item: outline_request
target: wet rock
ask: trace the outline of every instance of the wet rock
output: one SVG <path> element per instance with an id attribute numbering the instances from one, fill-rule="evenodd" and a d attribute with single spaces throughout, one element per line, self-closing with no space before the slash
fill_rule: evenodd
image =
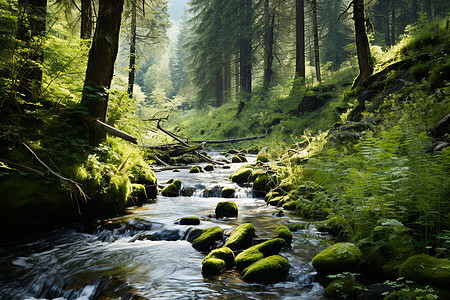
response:
<path id="1" fill-rule="evenodd" d="M 191 243 L 196 239 L 201 236 L 201 235 L 204 231 L 204 229 L 195 228 L 191 230 L 186 234 L 186 240 Z"/>
<path id="2" fill-rule="evenodd" d="M 251 247 L 245 250 L 237 255 L 235 261 L 237 269 L 241 270 L 246 268 L 257 261 L 269 256 L 278 254 L 282 248 L 285 244 L 284 240 L 280 238 L 276 238 Z"/>
<path id="3" fill-rule="evenodd" d="M 252 174 L 252 178 L 253 176 L 255 178 L 253 182 L 253 191 L 256 197 L 265 197 L 266 194 L 274 187 L 275 187 L 275 181 L 273 177 L 266 172 L 267 173 L 260 174 L 256 176 Z"/>
<path id="4" fill-rule="evenodd" d="M 279 226 L 275 229 L 274 234 L 274 238 L 281 238 L 285 241 L 287 245 L 290 245 L 293 237 L 291 232 L 288 227 L 284 226 Z"/>
<path id="5" fill-rule="evenodd" d="M 307 112 L 311 112 L 316 110 L 320 108 L 325 105 L 326 101 L 326 100 L 322 98 L 315 95 L 311 95 L 313 96 L 304 96 L 300 103 L 298 107 L 298 112 L 302 113 Z"/>
<path id="6" fill-rule="evenodd" d="M 238 215 L 238 210 L 237 206 L 234 202 L 230 201 L 226 201 L 222 202 L 219 202 L 216 207 L 215 212 L 216 218 L 229 217 L 237 217 Z"/>
<path id="7" fill-rule="evenodd" d="M 234 188 L 223 188 L 221 192 L 221 197 L 224 198 L 234 198 L 235 194 L 235 192 L 236 192 Z"/>
<path id="8" fill-rule="evenodd" d="M 345 276 L 347 277 L 334 280 L 325 288 L 324 292 L 324 296 L 329 297 L 333 299 L 355 299 L 359 295 L 364 294 L 365 286 L 356 281 L 352 276 Z"/>
<path id="9" fill-rule="evenodd" d="M 196 165 L 194 167 L 193 165 L 190 169 L 189 173 L 198 173 L 202 172 L 202 168 L 200 166 Z"/>
<path id="10" fill-rule="evenodd" d="M 287 275 L 290 269 L 290 265 L 287 259 L 278 255 L 273 255 L 260 260 L 252 264 L 243 271 L 243 280 L 249 283 L 272 284 L 282 281 Z"/>
<path id="11" fill-rule="evenodd" d="M 250 177 L 253 171 L 251 168 L 247 167 L 244 167 L 239 169 L 230 176 L 230 178 L 233 182 L 240 183 L 244 183 L 249 182 Z"/>
<path id="12" fill-rule="evenodd" d="M 245 156 L 246 155 L 242 153 L 238 153 L 238 154 L 233 156 L 232 159 L 232 163 L 240 163 L 247 162 L 247 160 Z"/>
<path id="13" fill-rule="evenodd" d="M 220 186 L 214 186 L 214 187 L 207 189 L 205 189 L 202 193 L 202 197 L 208 198 L 211 197 L 220 197 L 221 195 L 222 187 Z"/>
<path id="14" fill-rule="evenodd" d="M 400 266 L 399 275 L 413 281 L 427 285 L 430 285 L 442 287 L 446 287 L 450 286 L 450 260 L 440 259 L 424 254 L 419 254 L 421 255 L 416 255 L 409 258 Z"/>
<path id="15" fill-rule="evenodd" d="M 180 225 L 199 225 L 200 223 L 200 219 L 197 217 L 184 217 L 180 219 L 179 222 Z"/>
<path id="16" fill-rule="evenodd" d="M 148 198 L 147 195 L 145 186 L 141 184 L 132 184 L 132 191 L 130 197 L 130 198 L 127 204 L 134 205 L 140 205 L 146 203 Z"/>
<path id="17" fill-rule="evenodd" d="M 144 185 L 148 199 L 154 199 L 157 197 L 158 193 L 157 181 L 156 177 L 154 173 L 148 166 L 142 165 L 134 165 L 130 170 L 130 182 Z"/>
<path id="18" fill-rule="evenodd" d="M 213 250 L 203 259 L 202 264 L 202 275 L 206 277 L 209 276 L 214 276 L 219 275 L 227 269 L 233 268 L 234 264 L 234 260 L 235 258 L 234 253 L 229 247 L 223 247 L 218 249 Z"/>
<path id="19" fill-rule="evenodd" d="M 228 247 L 233 250 L 238 250 L 247 248 L 251 246 L 252 244 L 253 237 L 255 236 L 255 230 L 254 226 L 250 223 L 246 223 L 237 227 L 232 233 L 228 239 L 225 244 L 226 247 Z"/>
<path id="20" fill-rule="evenodd" d="M 220 227 L 216 226 L 214 226 L 203 231 L 203 232 L 199 237 L 194 240 L 193 239 L 192 245 L 195 249 L 199 251 L 206 252 L 210 250 L 216 241 L 220 241 L 223 237 L 223 231 Z"/>
<path id="21" fill-rule="evenodd" d="M 181 187 L 181 181 L 179 180 L 174 180 L 174 181 L 164 188 L 163 189 L 161 193 L 163 196 L 170 197 L 175 197 L 179 196 Z"/>
<path id="22" fill-rule="evenodd" d="M 435 125 L 432 133 L 434 138 L 441 138 L 445 135 L 450 133 L 450 114 L 448 114 Z"/>
<path id="23" fill-rule="evenodd" d="M 213 171 L 214 170 L 214 166 L 212 165 L 206 165 L 204 168 L 205 171 Z"/>
<path id="24" fill-rule="evenodd" d="M 314 266 L 318 273 L 323 274 L 336 274 L 348 271 L 356 271 L 361 261 L 362 255 L 361 250 L 352 243 L 338 243 L 331 246 L 321 252 L 314 257 L 312 261 L 312 265 Z"/>
<path id="25" fill-rule="evenodd" d="M 188 188 L 183 188 L 181 192 L 182 196 L 189 197 L 191 197 L 194 193 L 196 189 L 194 188 L 196 187 L 186 187 Z"/>

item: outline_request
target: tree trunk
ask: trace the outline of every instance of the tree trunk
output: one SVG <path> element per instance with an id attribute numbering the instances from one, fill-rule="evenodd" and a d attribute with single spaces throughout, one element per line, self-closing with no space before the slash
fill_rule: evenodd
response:
<path id="1" fill-rule="evenodd" d="M 365 21 L 364 4 L 364 0 L 353 0 L 353 13 L 355 32 L 355 38 L 357 51 L 357 55 L 359 68 L 359 75 L 355 80 L 353 84 L 352 88 L 354 88 L 360 84 L 363 80 L 370 76 L 373 72 L 373 68 L 370 62 L 370 51 L 369 44 L 366 32 Z"/>
<path id="2" fill-rule="evenodd" d="M 395 2 L 391 1 L 392 6 L 391 19 L 391 45 L 395 45 L 396 41 L 396 14 L 395 10 L 394 3 Z"/>
<path id="3" fill-rule="evenodd" d="M 390 40 L 390 35 L 389 18 L 389 11 L 386 11 L 386 15 L 384 17 L 384 32 L 385 42 L 385 46 L 389 46 L 391 45 Z"/>
<path id="4" fill-rule="evenodd" d="M 322 81 L 321 77 L 319 49 L 318 25 L 317 18 L 317 4 L 316 0 L 312 0 L 312 6 L 313 24 L 314 44 L 314 51 L 316 75 L 317 81 L 320 82 Z"/>
<path id="5" fill-rule="evenodd" d="M 237 99 L 239 98 L 240 86 L 240 77 L 239 72 L 240 68 L 239 63 L 239 52 L 237 51 L 235 56 L 235 60 L 234 64 L 235 68 L 235 99 Z"/>
<path id="6" fill-rule="evenodd" d="M 417 1 L 412 1 L 412 15 L 413 21 L 415 24 L 418 20 L 418 6 Z"/>
<path id="7" fill-rule="evenodd" d="M 273 62 L 273 54 L 274 36 L 274 32 L 275 12 L 273 12 L 271 19 L 270 17 L 269 4 L 269 0 L 265 0 L 264 7 L 265 20 L 265 24 L 264 42 L 266 49 L 263 83 L 263 90 L 262 95 L 260 101 L 263 101 L 269 90 L 270 86 L 271 79 L 273 74 L 272 66 Z"/>
<path id="8" fill-rule="evenodd" d="M 252 0 L 243 0 L 243 5 L 240 18 L 241 18 L 242 29 L 241 36 L 239 45 L 240 55 L 240 84 L 241 90 L 244 94 L 244 98 L 248 99 L 250 97 L 252 90 Z"/>
<path id="9" fill-rule="evenodd" d="M 134 83 L 135 79 L 136 59 L 136 45 L 137 25 L 136 0 L 132 0 L 131 23 L 131 28 L 130 51 L 129 65 L 128 88 L 128 94 L 131 99 L 132 99 L 133 95 Z"/>
<path id="10" fill-rule="evenodd" d="M 432 5 L 431 0 L 424 0 L 425 3 L 424 4 L 426 13 L 427 13 L 428 20 L 431 22 L 433 20 L 432 11 Z"/>
<path id="11" fill-rule="evenodd" d="M 224 80 L 224 103 L 230 101 L 231 95 L 231 61 L 229 56 L 226 60 L 226 62 L 224 68 L 224 72 L 223 76 Z"/>
<path id="12" fill-rule="evenodd" d="M 81 102 L 82 106 L 86 107 L 90 116 L 104 122 L 106 118 L 107 107 L 108 103 L 108 96 L 107 92 L 110 87 L 114 71 L 114 66 L 118 51 L 119 37 L 124 0 L 100 0 L 97 23 L 89 55 L 84 85 L 83 94 Z"/>
<path id="13" fill-rule="evenodd" d="M 83 39 L 90 40 L 92 35 L 92 24 L 93 26 L 92 19 L 92 0 L 81 0 L 81 32 L 80 36 L 82 40 Z"/>
<path id="14" fill-rule="evenodd" d="M 220 68 L 216 70 L 215 90 L 216 100 L 216 107 L 221 107 L 223 104 L 223 82 L 222 69 Z"/>
<path id="15" fill-rule="evenodd" d="M 296 60 L 295 77 L 301 79 L 304 83 L 306 74 L 305 69 L 305 30 L 304 7 L 304 0 L 296 0 Z"/>
<path id="16" fill-rule="evenodd" d="M 24 61 L 18 82 L 18 91 L 27 102 L 37 102 L 41 92 L 42 76 L 42 68 L 44 57 L 44 53 L 42 48 L 43 38 L 46 28 L 47 0 L 18 0 L 20 15 L 18 19 L 17 39 L 21 41 L 26 49 L 21 57 Z"/>

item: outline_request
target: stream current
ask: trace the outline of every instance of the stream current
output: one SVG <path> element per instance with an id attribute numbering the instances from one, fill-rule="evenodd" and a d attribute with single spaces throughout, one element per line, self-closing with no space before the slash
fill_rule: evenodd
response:
<path id="1" fill-rule="evenodd" d="M 264 239 L 271 238 L 276 226 L 304 221 L 294 214 L 280 214 L 276 208 L 267 206 L 263 199 L 252 197 L 251 186 L 239 186 L 231 182 L 227 177 L 243 164 L 231 164 L 229 169 L 217 167 L 214 171 L 190 174 L 187 168 L 179 172 L 167 171 L 157 172 L 158 184 L 163 183 L 172 178 L 181 180 L 184 187 L 193 186 L 197 189 L 192 197 L 177 196 L 173 198 L 158 196 L 157 200 L 139 207 L 131 207 L 127 216 L 102 221 L 96 230 L 89 233 L 81 226 L 60 229 L 35 237 L 30 241 L 12 243 L 0 246 L 0 299 L 76 299 L 80 300 L 105 299 L 316 299 L 322 298 L 323 288 L 312 279 L 315 273 L 311 263 L 312 258 L 327 246 L 326 238 L 312 226 L 293 233 L 292 248 L 282 250 L 280 254 L 289 260 L 291 268 L 285 281 L 273 285 L 246 284 L 236 271 L 229 271 L 216 278 L 204 278 L 201 274 L 201 263 L 205 255 L 194 249 L 186 239 L 193 226 L 178 225 L 176 221 L 185 216 L 198 216 L 202 223 L 195 228 L 207 228 L 218 225 L 228 234 L 238 225 L 249 222 L 253 224 L 259 237 Z M 235 200 L 240 215 L 236 218 L 217 219 L 212 217 L 217 203 L 225 200 L 219 196 L 222 187 L 234 187 L 237 191 Z M 254 162 L 255 158 L 250 155 L 249 162 Z"/>

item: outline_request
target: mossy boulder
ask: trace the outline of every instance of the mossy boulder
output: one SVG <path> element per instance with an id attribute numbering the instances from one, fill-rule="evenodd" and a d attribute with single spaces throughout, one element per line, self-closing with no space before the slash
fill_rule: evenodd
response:
<path id="1" fill-rule="evenodd" d="M 226 247 L 228 247 L 233 250 L 238 250 L 247 248 L 251 246 L 252 244 L 253 238 L 255 234 L 255 230 L 254 226 L 250 223 L 246 223 L 241 225 L 234 229 L 234 230 L 228 239 L 225 244 Z"/>
<path id="2" fill-rule="evenodd" d="M 206 277 L 209 276 L 214 276 L 219 275 L 224 272 L 227 268 L 229 269 L 233 268 L 234 264 L 234 257 L 235 259 L 234 253 L 229 247 L 223 247 L 218 249 L 213 250 L 203 259 L 202 264 L 202 275 Z"/>
<path id="3" fill-rule="evenodd" d="M 270 190 L 273 186 L 271 179 L 267 173 L 258 176 L 254 179 L 253 184 L 253 193 L 254 193 L 256 197 L 264 197 Z"/>
<path id="4" fill-rule="evenodd" d="M 187 237 L 186 240 L 191 243 L 196 239 L 202 235 L 205 230 L 204 229 L 194 228 L 189 232 Z"/>
<path id="5" fill-rule="evenodd" d="M 221 197 L 224 198 L 234 198 L 235 192 L 236 192 L 234 188 L 223 188 L 221 192 Z"/>
<path id="6" fill-rule="evenodd" d="M 427 284 L 440 287 L 446 287 L 450 286 L 450 261 L 447 259 L 440 259 L 429 256 L 430 255 L 420 254 L 421 255 L 416 255 L 409 258 L 401 265 L 399 271 L 399 275 L 407 279 L 412 280 L 418 283 Z"/>
<path id="7" fill-rule="evenodd" d="M 179 196 L 181 187 L 181 181 L 177 180 L 175 180 L 167 186 L 161 191 L 162 196 L 171 197 L 175 197 Z"/>
<path id="8" fill-rule="evenodd" d="M 206 165 L 204 168 L 205 171 L 213 171 L 214 170 L 214 166 L 210 164 L 211 165 Z"/>
<path id="9" fill-rule="evenodd" d="M 244 162 L 246 161 L 242 161 L 241 157 L 237 155 L 234 155 L 232 158 L 232 163 L 239 163 Z"/>
<path id="10" fill-rule="evenodd" d="M 130 170 L 130 179 L 131 183 L 141 184 L 145 186 L 146 192 L 148 199 L 155 199 L 158 194 L 157 179 L 153 171 L 146 165 L 136 164 Z"/>
<path id="11" fill-rule="evenodd" d="M 199 225 L 200 223 L 200 219 L 197 217 L 184 217 L 180 219 L 179 224 L 182 225 Z"/>
<path id="12" fill-rule="evenodd" d="M 361 251 L 358 247 L 351 243 L 338 243 L 333 245 L 322 251 L 313 258 L 312 263 L 318 273 L 323 274 L 336 274 L 341 273 L 347 271 L 355 271 L 358 267 L 361 261 L 362 255 Z"/>
<path id="13" fill-rule="evenodd" d="M 190 169 L 189 173 L 198 173 L 202 172 L 202 168 L 200 166 L 196 165 L 194 167 L 193 165 Z"/>
<path id="14" fill-rule="evenodd" d="M 266 194 L 264 198 L 265 202 L 268 202 L 274 198 L 281 196 L 279 192 L 270 192 Z"/>
<path id="15" fill-rule="evenodd" d="M 240 270 L 244 269 L 254 263 L 266 257 L 278 254 L 282 248 L 285 244 L 284 240 L 280 238 L 276 238 L 251 247 L 245 250 L 237 255 L 235 260 L 236 268 Z"/>
<path id="16" fill-rule="evenodd" d="M 181 190 L 181 195 L 187 197 L 191 197 L 194 193 L 196 189 L 194 188 L 196 187 L 186 187 Z"/>
<path id="17" fill-rule="evenodd" d="M 229 217 L 237 217 L 238 215 L 238 210 L 237 206 L 234 202 L 230 201 L 226 201 L 222 202 L 219 202 L 216 207 L 215 212 L 216 218 Z"/>
<path id="18" fill-rule="evenodd" d="M 131 184 L 132 189 L 130 197 L 128 202 L 126 203 L 129 205 L 140 205 L 147 202 L 148 197 L 147 195 L 145 186 L 141 184 Z"/>
<path id="19" fill-rule="evenodd" d="M 248 167 L 244 167 L 239 169 L 230 176 L 230 178 L 233 182 L 240 183 L 244 183 L 249 182 L 250 177 L 253 171 L 252 169 Z"/>
<path id="20" fill-rule="evenodd" d="M 223 231 L 220 227 L 216 226 L 214 226 L 203 231 L 203 232 L 199 237 L 194 240 L 193 239 L 192 245 L 195 249 L 202 252 L 206 252 L 209 251 L 215 242 L 218 241 L 222 240 L 223 236 Z"/>
<path id="21" fill-rule="evenodd" d="M 297 204 L 295 200 L 290 200 L 286 202 L 282 205 L 282 207 L 283 209 L 292 211 L 297 209 Z"/>
<path id="22" fill-rule="evenodd" d="M 275 229 L 274 234 L 274 238 L 282 238 L 286 243 L 286 244 L 290 245 L 293 237 L 291 232 L 289 228 L 285 226 L 279 226 Z"/>
<path id="23" fill-rule="evenodd" d="M 265 163 L 269 162 L 269 160 L 267 150 L 269 148 L 265 147 L 261 149 L 257 155 L 256 160 L 260 162 Z"/>
<path id="24" fill-rule="evenodd" d="M 290 269 L 290 265 L 287 259 L 281 256 L 277 255 L 273 255 L 262 259 L 250 265 L 250 266 L 243 270 L 243 280 L 248 283 L 271 284 L 279 282 L 283 280 L 287 275 Z"/>
<path id="25" fill-rule="evenodd" d="M 329 297 L 333 299 L 356 299 L 360 295 L 364 293 L 366 287 L 362 284 L 358 282 L 351 276 L 347 276 L 347 277 L 334 280 L 325 288 L 324 292 L 324 296 Z"/>
<path id="26" fill-rule="evenodd" d="M 346 228 L 347 228 L 348 224 L 348 222 L 341 216 L 332 216 L 326 220 L 326 224 L 328 228 L 329 233 L 335 236 L 343 236 L 348 235 Z"/>

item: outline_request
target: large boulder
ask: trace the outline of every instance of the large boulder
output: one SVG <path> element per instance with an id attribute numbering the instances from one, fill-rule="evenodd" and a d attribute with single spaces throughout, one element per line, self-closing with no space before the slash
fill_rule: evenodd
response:
<path id="1" fill-rule="evenodd" d="M 249 182 L 250 177 L 253 171 L 250 167 L 244 167 L 237 170 L 237 171 L 230 175 L 230 179 L 234 182 L 239 183 L 244 183 Z"/>
<path id="2" fill-rule="evenodd" d="M 216 226 L 214 226 L 203 231 L 203 233 L 197 238 L 192 242 L 192 246 L 199 251 L 206 252 L 210 250 L 215 242 L 223 239 L 223 231 L 220 227 Z"/>
<path id="3" fill-rule="evenodd" d="M 256 262 L 251 265 L 243 270 L 243 280 L 249 283 L 272 284 L 282 281 L 287 275 L 290 269 L 290 265 L 287 259 L 278 255 L 272 255 Z"/>
<path id="4" fill-rule="evenodd" d="M 430 255 L 421 254 L 420 255 L 416 255 L 409 258 L 400 266 L 399 275 L 407 279 L 412 280 L 419 283 L 432 285 L 442 287 L 450 287 L 450 261 L 447 259 L 440 259 L 429 256 Z"/>
<path id="5" fill-rule="evenodd" d="M 145 186 L 141 184 L 139 184 L 133 183 L 132 185 L 131 183 L 132 191 L 129 200 L 127 201 L 127 205 L 140 205 L 146 203 L 148 199 Z"/>
<path id="6" fill-rule="evenodd" d="M 235 258 L 234 253 L 229 247 L 223 247 L 218 249 L 213 250 L 203 259 L 202 264 L 202 273 L 204 277 L 219 275 L 223 272 L 228 268 L 229 269 L 233 268 L 234 264 L 234 260 Z"/>
<path id="7" fill-rule="evenodd" d="M 226 247 L 228 247 L 233 250 L 238 250 L 247 248 L 251 246 L 252 244 L 253 238 L 255 234 L 255 230 L 254 226 L 250 223 L 246 223 L 237 227 L 232 233 L 225 244 Z"/>
<path id="8" fill-rule="evenodd" d="M 238 210 L 237 206 L 234 202 L 230 201 L 226 201 L 222 202 L 219 202 L 216 207 L 215 212 L 216 218 L 229 217 L 237 217 L 238 215 Z"/>
<path id="9" fill-rule="evenodd" d="M 251 247 L 245 250 L 237 255 L 235 261 L 237 269 L 241 270 L 247 267 L 261 259 L 270 256 L 278 254 L 282 248 L 285 244 L 284 240 L 280 238 L 276 238 Z"/>
<path id="10" fill-rule="evenodd" d="M 175 197 L 179 196 L 181 188 L 181 181 L 179 180 L 175 180 L 172 182 L 161 191 L 161 193 L 163 196 L 170 197 Z"/>
<path id="11" fill-rule="evenodd" d="M 326 275 L 329 274 L 336 274 L 348 271 L 355 271 L 358 267 L 361 261 L 362 255 L 361 251 L 358 247 L 351 243 L 338 243 L 333 245 L 322 251 L 313 258 L 312 263 L 318 273 Z"/>
<path id="12" fill-rule="evenodd" d="M 221 192 L 221 197 L 224 198 L 234 198 L 236 190 L 233 188 L 229 187 L 227 188 L 223 188 Z"/>
<path id="13" fill-rule="evenodd" d="M 195 165 L 191 167 L 189 173 L 198 173 L 202 172 L 202 168 L 200 166 L 196 165 Z"/>
<path id="14" fill-rule="evenodd" d="M 274 238 L 281 238 L 285 241 L 287 245 L 290 245 L 293 237 L 291 232 L 289 228 L 281 225 L 276 228 L 274 232 Z"/>

